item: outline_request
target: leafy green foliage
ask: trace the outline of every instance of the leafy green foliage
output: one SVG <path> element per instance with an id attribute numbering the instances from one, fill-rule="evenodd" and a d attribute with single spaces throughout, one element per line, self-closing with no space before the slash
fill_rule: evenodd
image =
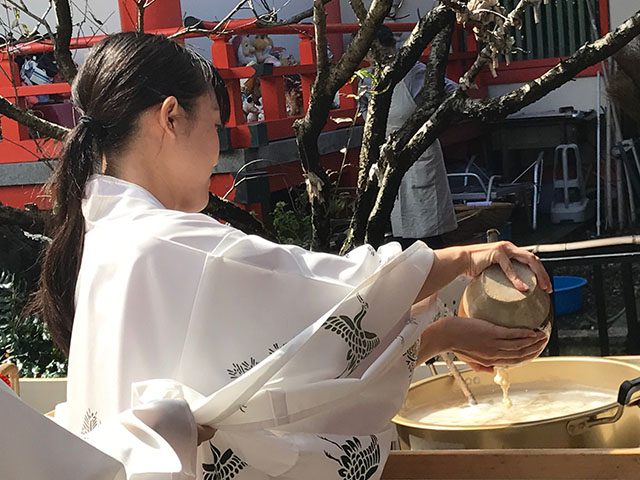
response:
<path id="1" fill-rule="evenodd" d="M 292 209 L 283 201 L 277 202 L 272 214 L 273 227 L 278 238 L 281 243 L 297 245 L 308 249 L 311 244 L 311 215 L 306 210 Z M 298 197 L 296 203 L 300 203 L 300 197 Z"/>
<path id="2" fill-rule="evenodd" d="M 311 244 L 312 225 L 310 207 L 306 191 L 302 190 L 298 191 L 291 190 L 292 202 L 288 203 L 283 201 L 277 202 L 271 215 L 274 230 L 279 242 L 296 245 L 309 249 Z M 332 249 L 339 250 L 340 245 L 343 240 L 351 218 L 355 209 L 355 198 L 352 191 L 335 189 L 330 198 L 329 211 L 332 227 Z M 337 172 L 330 172 L 330 177 L 337 176 Z"/>
<path id="3" fill-rule="evenodd" d="M 19 366 L 22 377 L 54 377 L 66 375 L 66 359 L 54 344 L 45 324 L 35 315 L 22 315 L 28 296 L 24 283 L 17 280 L 13 274 L 0 271 L 0 356 L 0 360 L 8 360 Z"/>

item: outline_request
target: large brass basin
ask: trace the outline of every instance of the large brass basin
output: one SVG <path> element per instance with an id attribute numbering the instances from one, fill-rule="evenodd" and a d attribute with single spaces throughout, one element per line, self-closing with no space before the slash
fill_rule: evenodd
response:
<path id="1" fill-rule="evenodd" d="M 617 400 L 599 409 L 578 412 L 556 418 L 552 417 L 540 421 L 516 423 L 499 426 L 453 426 L 431 425 L 418 421 L 426 406 L 445 407 L 458 403 L 462 405 L 466 400 L 449 375 L 440 375 L 415 383 L 411 387 L 404 405 L 393 421 L 397 425 L 402 449 L 421 450 L 425 449 L 552 448 L 623 448 L 640 446 L 640 410 L 635 403 L 633 393 L 640 388 L 640 367 L 614 360 L 588 357 L 561 357 L 557 358 L 544 358 L 510 369 L 511 392 L 545 390 L 593 389 L 600 391 L 610 391 Z M 483 398 L 494 397 L 501 391 L 493 382 L 492 374 L 469 372 L 461 374 L 480 403 Z"/>

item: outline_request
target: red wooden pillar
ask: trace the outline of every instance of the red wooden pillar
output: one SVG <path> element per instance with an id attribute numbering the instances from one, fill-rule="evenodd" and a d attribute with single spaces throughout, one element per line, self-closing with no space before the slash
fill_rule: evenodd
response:
<path id="1" fill-rule="evenodd" d="M 180 0 L 157 0 L 152 2 L 145 10 L 144 15 L 144 29 L 149 32 L 165 28 L 174 28 L 182 25 L 182 10 Z M 122 31 L 136 31 L 138 22 L 138 10 L 136 4 L 136 0 L 118 0 L 119 11 Z"/>
<path id="2" fill-rule="evenodd" d="M 300 34 L 299 49 L 300 65 L 312 65 L 316 66 L 315 42 L 313 38 L 305 34 Z M 301 74 L 301 81 L 303 100 L 303 107 L 305 113 L 309 105 L 311 93 L 311 89 L 316 77 L 316 72 L 306 73 Z"/>
<path id="3" fill-rule="evenodd" d="M 279 120 L 287 117 L 285 98 L 284 77 L 280 76 L 265 76 L 260 79 L 264 117 L 266 121 Z"/>
<path id="4" fill-rule="evenodd" d="M 342 24 L 340 0 L 332 0 L 325 5 L 325 9 L 327 16 L 327 24 Z M 327 40 L 333 53 L 335 62 L 341 57 L 344 49 L 343 38 L 341 33 L 327 34 Z"/>
<path id="5" fill-rule="evenodd" d="M 0 86 L 6 99 L 20 107 L 25 107 L 24 102 L 12 95 L 16 86 L 20 86 L 21 84 L 18 67 L 13 57 L 5 52 L 0 53 L 0 67 L 3 73 L 0 77 Z M 7 143 L 14 142 L 20 142 L 24 138 L 28 138 L 28 129 L 17 122 L 5 116 L 1 120 L 2 135 L 7 141 Z M 10 157 L 6 157 L 0 161 L 4 162 L 10 161 Z"/>
<path id="6" fill-rule="evenodd" d="M 600 36 L 603 36 L 610 31 L 611 26 L 610 25 L 610 9 L 609 0 L 599 0 L 598 5 L 600 21 Z"/>
<path id="7" fill-rule="evenodd" d="M 225 78 L 225 83 L 229 97 L 230 103 L 230 116 L 226 126 L 230 129 L 231 143 L 234 148 L 247 148 L 251 143 L 251 135 L 246 123 L 246 118 L 243 109 L 240 79 L 236 78 Z M 224 70 L 237 67 L 236 54 L 230 42 L 231 36 L 225 35 L 210 37 L 212 42 L 211 50 L 214 66 L 222 71 L 224 79 Z"/>

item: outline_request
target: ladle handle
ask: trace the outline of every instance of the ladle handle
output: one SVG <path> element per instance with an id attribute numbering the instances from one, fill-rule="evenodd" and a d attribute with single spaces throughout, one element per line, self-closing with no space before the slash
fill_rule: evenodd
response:
<path id="1" fill-rule="evenodd" d="M 618 400 L 617 400 L 620 405 L 629 405 L 629 404 L 634 393 L 640 391 L 640 377 L 633 379 L 624 381 L 621 385 L 619 389 L 618 396 Z"/>

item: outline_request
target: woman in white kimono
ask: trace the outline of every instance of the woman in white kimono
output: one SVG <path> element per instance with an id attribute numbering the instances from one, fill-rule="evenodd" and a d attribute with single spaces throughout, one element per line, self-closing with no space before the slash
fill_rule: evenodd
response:
<path id="1" fill-rule="evenodd" d="M 482 320 L 455 318 L 455 301 L 438 303 L 432 295 L 461 275 L 475 276 L 492 263 L 499 263 L 519 289 L 526 288 L 512 272 L 510 258 L 525 262 L 534 269 L 543 288 L 550 290 L 550 281 L 536 257 L 507 243 L 432 251 L 420 242 L 402 254 L 396 243 L 377 250 L 365 245 L 342 257 L 308 251 L 250 236 L 199 213 L 207 205 L 210 176 L 219 154 L 217 130 L 230 114 L 225 87 L 210 63 L 165 37 L 130 32 L 110 36 L 92 48 L 73 83 L 73 102 L 83 116 L 67 138 L 52 182 L 56 228 L 44 261 L 38 305 L 56 341 L 69 356 L 67 428 L 80 435 L 89 434 L 94 443 L 126 464 L 128 477 L 152 474 L 151 478 L 262 479 L 379 479 L 393 436 L 390 420 L 402 402 L 414 364 L 449 349 L 477 369 L 488 370 L 496 363 L 509 364 L 538 356 L 547 338 L 537 331 L 498 328 Z M 182 440 L 164 441 L 135 424 L 156 401 L 185 400 L 194 414 Z M 180 460 L 170 468 L 153 460 L 164 450 Z M 146 461 L 141 443 L 153 450 Z M 439 311 L 446 318 L 430 323 Z"/>

